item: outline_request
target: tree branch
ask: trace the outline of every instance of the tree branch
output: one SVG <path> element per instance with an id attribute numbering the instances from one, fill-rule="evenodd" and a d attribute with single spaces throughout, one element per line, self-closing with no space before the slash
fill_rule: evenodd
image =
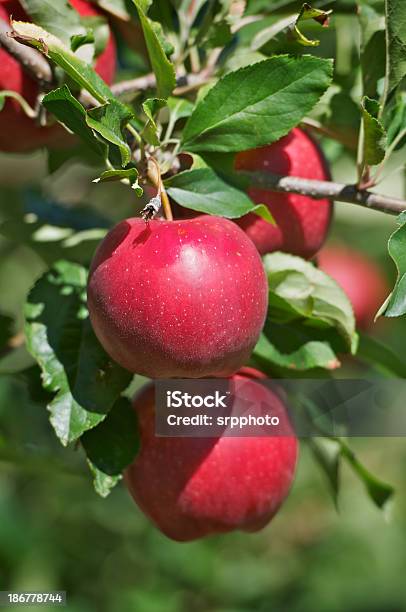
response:
<path id="1" fill-rule="evenodd" d="M 346 185 L 332 182 L 311 180 L 294 177 L 286 177 L 260 172 L 243 172 L 255 185 L 274 191 L 304 195 L 317 199 L 327 199 L 351 203 L 390 214 L 397 215 L 406 209 L 406 201 L 393 197 L 377 194 L 365 189 L 360 189 L 353 185 Z M 21 63 L 25 71 L 43 86 L 50 86 L 53 82 L 53 72 L 49 63 L 39 51 L 18 42 L 10 36 L 10 25 L 0 19 L 0 45 Z M 174 91 L 174 95 L 179 95 L 202 86 L 211 78 L 213 67 L 209 67 L 196 74 L 177 74 L 177 87 Z M 117 96 L 153 88 L 156 84 L 156 76 L 151 73 L 141 77 L 115 84 L 111 88 L 113 93 Z M 82 92 L 84 104 L 93 105 L 94 101 L 87 92 Z"/>
<path id="2" fill-rule="evenodd" d="M 11 36 L 12 27 L 4 21 L 0 19 L 0 45 L 21 64 L 26 73 L 38 82 L 42 86 L 46 85 L 48 86 L 53 83 L 53 72 L 51 66 L 42 53 L 32 48 L 18 42 Z"/>
<path id="3" fill-rule="evenodd" d="M 121 96 L 125 94 L 134 93 L 156 87 L 156 78 L 154 73 L 151 73 L 135 79 L 119 82 L 110 87 L 115 96 Z M 197 74 L 192 74 L 184 75 L 178 74 L 176 80 L 177 86 L 172 95 L 181 95 L 187 92 L 200 87 L 207 83 L 210 79 L 210 71 L 204 70 Z"/>
<path id="4" fill-rule="evenodd" d="M 281 176 L 266 172 L 240 172 L 245 176 L 257 187 L 268 189 L 279 192 L 288 193 L 294 193 L 311 197 L 315 199 L 327 199 L 350 203 L 394 215 L 397 215 L 406 210 L 406 201 L 393 197 L 374 193 L 370 191 L 357 188 L 355 185 L 347 185 L 333 182 L 312 180 L 289 176 Z"/>

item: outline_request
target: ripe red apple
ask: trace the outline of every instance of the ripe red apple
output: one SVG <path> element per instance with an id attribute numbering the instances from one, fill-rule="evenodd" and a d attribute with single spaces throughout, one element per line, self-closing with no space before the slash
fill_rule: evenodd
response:
<path id="1" fill-rule="evenodd" d="M 37 126 L 34 121 L 26 115 L 17 101 L 12 99 L 6 99 L 6 103 L 0 114 L 0 151 L 13 152 L 29 151 L 42 146 L 65 142 L 67 134 L 60 125 L 45 128 Z M 38 85 L 24 70 L 19 62 L 15 59 L 4 49 L 0 47 L 0 90 L 13 90 L 26 99 L 31 106 L 35 107 L 38 91 Z M 97 60 L 95 67 L 100 76 L 109 84 L 113 81 L 116 67 L 116 51 L 114 39 L 111 34 L 106 47 Z M 28 17 L 17 0 L 0 0 L 0 19 L 9 23 L 11 15 L 15 20 L 28 20 Z M 69 0 L 70 4 L 83 16 L 91 16 L 100 14 L 97 8 L 92 4 L 84 0 Z"/>
<path id="2" fill-rule="evenodd" d="M 141 438 L 141 449 L 133 464 L 126 470 L 125 481 L 132 496 L 141 509 L 166 536 L 178 541 L 190 541 L 212 534 L 241 530 L 251 532 L 259 530 L 267 524 L 276 513 L 287 496 L 294 477 L 298 448 L 298 442 L 290 426 L 284 405 L 276 394 L 259 382 L 240 374 L 235 374 L 229 382 L 234 398 L 232 414 L 239 403 L 248 400 L 258 404 L 265 404 L 283 425 L 285 436 L 245 437 L 229 437 L 224 435 L 216 438 L 156 437 L 154 431 L 154 385 L 145 386 L 134 399 L 134 406 L 138 416 Z"/>
<path id="3" fill-rule="evenodd" d="M 344 290 L 352 304 L 357 325 L 362 329 L 367 329 L 372 326 L 376 312 L 389 294 L 389 288 L 384 276 L 376 263 L 361 253 L 345 246 L 327 246 L 318 254 L 318 262 L 320 269 L 330 275 Z"/>
<path id="4" fill-rule="evenodd" d="M 154 378 L 181 377 L 229 376 L 244 364 L 257 340 L 263 325 L 267 308 L 267 283 L 261 260 L 253 244 L 237 225 L 225 219 L 207 215 L 188 220 L 172 221 L 154 220 L 146 224 L 141 218 L 133 218 L 122 222 L 110 231 L 99 247 L 92 263 L 88 287 L 88 303 L 91 320 L 96 334 L 104 347 L 114 360 L 130 371 Z"/>
<path id="5" fill-rule="evenodd" d="M 261 254 L 277 251 L 287 252 L 307 258 L 311 258 L 320 249 L 326 237 L 332 216 L 333 206 L 329 200 L 315 200 L 309 197 L 295 194 L 284 194 L 254 187 L 247 191 L 253 202 L 266 204 L 278 225 L 272 225 L 254 214 L 248 214 L 237 221 L 257 247 Z M 310 179 L 329 180 L 330 176 L 326 162 L 320 149 L 307 133 L 295 127 L 289 134 L 271 145 L 239 153 L 236 158 L 235 166 L 237 170 L 254 171 L 267 171 L 277 174 Z"/>

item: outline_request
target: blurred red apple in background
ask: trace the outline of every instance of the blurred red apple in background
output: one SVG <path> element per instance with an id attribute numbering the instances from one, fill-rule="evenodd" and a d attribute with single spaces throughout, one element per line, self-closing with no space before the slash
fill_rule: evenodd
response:
<path id="1" fill-rule="evenodd" d="M 59 125 L 48 127 L 38 127 L 34 121 L 26 115 L 17 101 L 13 99 L 6 99 L 5 106 L 0 112 L 0 151 L 11 152 L 21 152 L 33 150 L 39 147 L 66 141 L 67 135 L 66 131 Z M 0 47 L 0 90 L 11 90 L 18 93 L 27 100 L 31 107 L 35 107 L 38 94 L 38 85 L 24 70 L 21 64 L 4 49 Z M 116 68 L 116 49 L 114 40 L 111 34 L 106 47 L 97 59 L 95 68 L 99 75 L 109 84 L 113 81 Z M 10 17 L 16 20 L 30 20 L 17 0 L 0 0 L 0 19 L 10 24 Z M 101 14 L 96 6 L 84 0 L 69 0 L 70 4 L 83 16 L 93 16 Z"/>
<path id="2" fill-rule="evenodd" d="M 230 387 L 233 391 L 234 405 L 247 400 L 257 404 L 265 404 L 272 415 L 279 416 L 285 435 L 279 436 L 247 437 L 188 438 L 174 437 L 157 437 L 154 430 L 155 396 L 153 385 L 146 386 L 135 397 L 134 404 L 139 420 L 141 440 L 141 450 L 133 463 L 126 471 L 125 480 L 131 494 L 141 509 L 166 536 L 179 541 L 191 541 L 211 534 L 229 532 L 235 530 L 256 531 L 264 527 L 276 513 L 288 494 L 294 477 L 298 448 L 298 442 L 289 424 L 284 405 L 277 395 L 258 381 L 238 373 L 230 379 Z M 264 376 L 251 370 L 249 374 L 259 378 Z"/>
<path id="3" fill-rule="evenodd" d="M 317 259 L 320 269 L 327 273 L 341 286 L 349 298 L 353 308 L 357 326 L 363 329 L 368 329 L 373 324 L 375 315 L 379 308 L 385 300 L 389 293 L 388 284 L 382 272 L 376 263 L 365 255 L 347 246 L 326 246 L 319 254 Z"/>
<path id="4" fill-rule="evenodd" d="M 254 202 L 267 205 L 278 226 L 270 224 L 255 214 L 246 215 L 237 221 L 254 243 L 262 255 L 279 250 L 311 259 L 324 243 L 329 227 L 334 205 L 328 200 L 315 200 L 307 196 L 279 193 L 251 186 L 247 192 Z M 235 165 L 236 170 L 272 172 L 276 174 L 318 180 L 330 180 L 330 174 L 324 157 L 319 147 L 305 131 L 295 127 L 289 134 L 273 144 L 239 153 L 236 158 Z"/>

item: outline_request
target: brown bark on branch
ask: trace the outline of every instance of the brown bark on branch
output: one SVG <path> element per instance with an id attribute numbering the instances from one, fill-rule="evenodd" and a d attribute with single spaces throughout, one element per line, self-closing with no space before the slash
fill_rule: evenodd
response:
<path id="1" fill-rule="evenodd" d="M 388 214 L 397 215 L 406 210 L 406 201 L 391 196 L 387 196 L 375 193 L 368 190 L 360 189 L 353 185 L 347 185 L 335 182 L 312 180 L 289 176 L 281 176 L 266 172 L 241 172 L 257 187 L 268 189 L 279 192 L 288 193 L 294 193 L 311 197 L 315 199 L 326 199 L 339 201 L 359 205 L 363 207 L 387 213 Z"/>

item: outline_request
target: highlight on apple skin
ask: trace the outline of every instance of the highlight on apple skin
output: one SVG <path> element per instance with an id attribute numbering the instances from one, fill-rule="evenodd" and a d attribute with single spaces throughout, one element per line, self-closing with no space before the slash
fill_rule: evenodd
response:
<path id="1" fill-rule="evenodd" d="M 17 100 L 6 98 L 5 105 L 0 112 L 0 151 L 7 152 L 27 152 L 43 146 L 66 146 L 70 139 L 69 134 L 58 124 L 47 127 L 41 127 L 35 124 L 35 121 L 26 115 Z M 21 64 L 0 46 L 0 90 L 13 90 L 25 98 L 31 107 L 35 107 L 37 98 L 39 92 L 38 85 L 25 71 Z M 116 44 L 111 33 L 106 47 L 96 61 L 95 68 L 99 75 L 109 84 L 113 82 L 116 70 Z M 0 20 L 5 21 L 8 25 L 11 17 L 16 20 L 30 21 L 18 0 L 0 0 Z M 98 16 L 100 12 L 95 5 L 85 0 L 68 0 L 73 8 L 79 12 L 81 16 Z"/>
<path id="2" fill-rule="evenodd" d="M 262 329 L 267 311 L 268 289 L 266 277 L 260 257 L 252 242 L 236 224 L 223 218 L 206 215 L 187 220 L 174 221 L 152 220 L 147 224 L 140 218 L 127 219 L 111 230 L 99 247 L 92 262 L 88 286 L 88 304 L 91 321 L 96 334 L 104 348 L 115 361 L 132 372 L 155 378 L 229 376 L 238 370 L 248 359 Z"/>
<path id="3" fill-rule="evenodd" d="M 134 500 L 147 517 L 168 537 L 177 541 L 191 541 L 205 536 L 238 530 L 254 532 L 264 528 L 275 515 L 289 493 L 294 477 L 298 451 L 298 442 L 289 423 L 285 407 L 279 396 L 258 381 L 263 375 L 249 368 L 231 377 L 230 383 L 236 403 L 249 400 L 258 404 L 265 403 L 283 424 L 285 436 L 235 437 L 223 436 L 216 438 L 156 437 L 154 429 L 155 424 L 154 389 L 152 384 L 143 387 L 134 399 L 133 405 L 138 417 L 141 439 L 141 448 L 132 465 L 125 471 L 125 482 Z"/>
<path id="4" fill-rule="evenodd" d="M 268 207 L 276 222 L 275 226 L 254 214 L 248 214 L 237 221 L 254 243 L 261 255 L 276 251 L 283 251 L 306 258 L 312 258 L 324 243 L 329 229 L 333 211 L 333 204 L 327 199 L 316 200 L 304 195 L 279 193 L 253 186 L 247 192 L 254 202 L 264 204 Z M 299 128 L 294 128 L 290 133 L 273 144 L 239 153 L 236 155 L 235 166 L 236 170 L 269 172 L 284 176 L 294 176 L 307 179 L 330 180 L 330 173 L 325 159 L 318 145 L 306 132 Z"/>
<path id="5" fill-rule="evenodd" d="M 374 322 L 374 317 L 390 292 L 387 280 L 378 265 L 364 254 L 352 248 L 342 245 L 330 245 L 321 250 L 317 258 L 319 267 L 336 281 L 342 288 L 347 295 L 352 305 L 357 325 L 361 329 L 367 330 L 371 328 Z"/>

